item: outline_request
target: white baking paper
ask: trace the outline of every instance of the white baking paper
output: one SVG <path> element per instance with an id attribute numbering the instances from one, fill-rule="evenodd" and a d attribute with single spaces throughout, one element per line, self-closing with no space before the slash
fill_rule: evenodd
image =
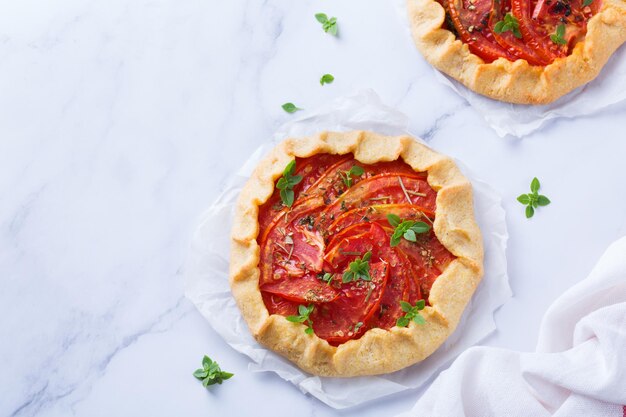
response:
<path id="1" fill-rule="evenodd" d="M 483 233 L 485 249 L 485 275 L 455 332 L 434 354 L 420 363 L 395 373 L 379 376 L 344 379 L 313 376 L 303 372 L 283 358 L 259 345 L 250 334 L 230 292 L 228 283 L 229 239 L 235 202 L 242 187 L 258 162 L 281 140 L 287 137 L 299 137 L 325 130 L 344 131 L 359 129 L 389 134 L 407 134 L 408 117 L 384 105 L 373 91 L 368 90 L 351 97 L 340 98 L 320 110 L 306 114 L 302 118 L 281 127 L 272 140 L 255 151 L 211 207 L 204 214 L 193 239 L 185 270 L 185 282 L 186 294 L 211 325 L 234 349 L 249 356 L 251 360 L 249 368 L 253 371 L 270 371 L 299 387 L 302 392 L 310 394 L 334 408 L 346 408 L 405 390 L 419 388 L 461 352 L 480 341 L 496 329 L 492 313 L 512 296 L 508 281 L 505 252 L 508 237 L 504 213 L 499 196 L 486 184 L 475 178 L 468 170 L 461 167 L 474 186 L 477 219 Z"/>
<path id="2" fill-rule="evenodd" d="M 470 90 L 455 80 L 433 68 L 438 80 L 451 88 L 469 103 L 501 137 L 508 135 L 520 138 L 536 131 L 549 121 L 558 118 L 573 118 L 592 115 L 620 102 L 626 100 L 626 48 L 623 44 L 613 55 L 596 79 L 550 104 L 538 106 L 513 104 L 502 102 L 485 97 Z M 406 4 L 406 0 L 395 0 L 395 6 L 407 32 L 407 36 L 411 37 Z"/>

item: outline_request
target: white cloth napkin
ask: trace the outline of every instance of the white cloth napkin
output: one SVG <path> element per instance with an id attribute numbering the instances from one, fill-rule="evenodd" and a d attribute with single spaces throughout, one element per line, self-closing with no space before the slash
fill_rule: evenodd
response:
<path id="1" fill-rule="evenodd" d="M 626 320 L 626 236 L 610 246 L 589 276 L 557 299 L 548 310 L 542 322 L 536 353 L 524 353 L 489 347 L 474 347 L 461 354 L 450 368 L 442 374 L 425 393 L 410 412 L 404 413 L 397 417 L 421 416 L 487 417 L 491 416 L 558 417 L 626 416 Z"/>

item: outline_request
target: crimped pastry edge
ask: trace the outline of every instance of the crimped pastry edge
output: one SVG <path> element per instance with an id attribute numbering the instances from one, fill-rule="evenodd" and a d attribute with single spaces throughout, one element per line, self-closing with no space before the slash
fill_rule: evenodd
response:
<path id="1" fill-rule="evenodd" d="M 486 63 L 479 57 L 470 52 L 468 45 L 457 39 L 451 31 L 442 28 L 445 18 L 445 9 L 436 0 L 407 0 L 409 20 L 414 41 L 418 49 L 431 65 L 479 94 L 498 100 L 519 104 L 548 104 L 596 78 L 610 57 L 626 40 L 626 2 L 619 0 L 604 0 L 600 11 L 589 20 L 587 33 L 584 40 L 576 45 L 569 56 L 556 59 L 552 64 L 545 66 L 532 66 L 525 60 L 510 61 L 502 57 L 491 63 Z"/>

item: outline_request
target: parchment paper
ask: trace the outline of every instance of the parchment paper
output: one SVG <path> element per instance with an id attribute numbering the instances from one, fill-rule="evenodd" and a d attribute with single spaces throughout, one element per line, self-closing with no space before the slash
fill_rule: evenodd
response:
<path id="1" fill-rule="evenodd" d="M 383 105 L 373 91 L 368 90 L 351 97 L 339 98 L 329 105 L 281 127 L 272 140 L 253 152 L 246 164 L 239 169 L 228 186 L 203 215 L 193 239 L 185 270 L 185 282 L 186 294 L 215 330 L 236 350 L 250 357 L 250 370 L 275 372 L 281 377 L 334 408 L 344 408 L 353 406 L 404 390 L 418 388 L 465 349 L 477 343 L 496 329 L 492 313 L 511 296 L 507 273 L 505 251 L 508 237 L 504 213 L 500 198 L 488 185 L 477 179 L 465 167 L 461 167 L 474 186 L 477 219 L 482 231 L 485 245 L 485 275 L 455 332 L 435 353 L 422 362 L 398 372 L 381 376 L 344 379 L 319 377 L 304 373 L 285 359 L 259 345 L 250 334 L 230 292 L 228 282 L 229 240 L 234 204 L 242 187 L 258 162 L 279 141 L 289 136 L 300 137 L 324 130 L 343 131 L 360 129 L 395 135 L 407 133 L 408 118 L 401 113 Z"/>
<path id="2" fill-rule="evenodd" d="M 502 102 L 485 97 L 470 90 L 455 80 L 433 68 L 438 80 L 451 88 L 468 102 L 485 120 L 496 132 L 501 137 L 511 135 L 515 137 L 523 137 L 536 131 L 549 121 L 558 118 L 573 118 L 591 115 L 620 102 L 626 100 L 626 48 L 623 44 L 614 54 L 596 79 L 550 104 L 538 106 L 513 104 Z M 412 40 L 407 11 L 406 0 L 395 0 L 395 6 L 408 35 Z"/>

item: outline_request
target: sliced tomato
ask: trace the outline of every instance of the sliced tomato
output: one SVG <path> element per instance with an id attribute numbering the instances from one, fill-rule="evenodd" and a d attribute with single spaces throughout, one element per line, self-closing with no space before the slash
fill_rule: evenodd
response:
<path id="1" fill-rule="evenodd" d="M 327 168 L 326 172 L 311 186 L 307 193 L 312 194 L 314 193 L 318 195 L 323 196 L 325 204 L 329 204 L 349 188 L 348 185 L 354 185 L 362 179 L 364 175 L 346 177 L 350 169 L 355 166 L 361 167 L 363 165 L 352 158 L 343 158 L 338 162 Z"/>
<path id="2" fill-rule="evenodd" d="M 503 20 L 505 15 L 511 10 L 511 0 L 500 0 L 494 3 L 494 8 L 489 20 L 489 26 L 492 31 L 497 42 L 505 48 L 512 54 L 527 61 L 530 65 L 547 65 L 553 61 L 555 56 L 534 38 L 522 35 L 521 39 L 517 38 L 510 30 L 502 33 L 496 33 L 494 27 L 497 23 Z"/>
<path id="3" fill-rule="evenodd" d="M 587 30 L 587 23 L 590 18 L 600 10 L 602 0 L 594 0 L 589 6 L 583 6 L 583 0 L 538 0 L 533 8 L 531 3 L 532 13 L 530 23 L 535 29 L 535 31 L 548 46 L 560 56 L 564 56 L 571 52 L 576 43 L 582 40 Z M 560 24 L 565 24 L 567 28 L 563 37 L 567 43 L 563 45 L 554 44 L 549 37 L 556 32 L 557 28 Z"/>
<path id="4" fill-rule="evenodd" d="M 324 246 L 322 234 L 313 225 L 324 203 L 320 197 L 310 197 L 294 205 L 293 209 L 286 211 L 274 221 L 259 241 L 260 247 L 261 271 L 260 286 L 289 278 L 301 277 L 310 272 L 315 273 L 322 271 Z"/>
<path id="5" fill-rule="evenodd" d="M 311 274 L 307 274 L 299 278 L 287 279 L 263 285 L 259 288 L 265 292 L 278 295 L 288 300 L 303 303 L 325 303 L 333 301 L 338 297 L 339 293 L 334 287 L 320 280 L 316 275 Z"/>
<path id="6" fill-rule="evenodd" d="M 285 316 L 298 314 L 298 307 L 300 303 L 287 300 L 283 298 L 278 295 L 265 292 L 261 290 L 261 293 L 264 303 L 270 314 L 277 314 Z"/>
<path id="7" fill-rule="evenodd" d="M 389 270 L 389 266 L 383 262 L 371 263 L 370 270 L 371 281 L 365 281 L 361 280 L 342 285 L 342 296 L 332 302 L 319 305 L 314 309 L 310 317 L 313 323 L 313 328 L 317 336 L 326 340 L 332 345 L 336 346 L 359 337 L 367 330 L 371 318 L 379 308 L 383 292 L 386 287 Z"/>
<path id="8" fill-rule="evenodd" d="M 364 207 L 374 204 L 393 204 L 410 203 L 431 212 L 435 212 L 436 202 L 436 192 L 431 188 L 424 177 L 403 175 L 392 173 L 375 176 L 362 181 L 357 185 L 351 188 L 325 209 L 321 219 L 320 226 L 325 229 L 328 224 L 332 222 L 344 212 L 356 208 Z"/>
<path id="9" fill-rule="evenodd" d="M 362 234 L 358 234 L 338 240 L 335 247 L 329 246 L 325 259 L 337 270 L 347 269 L 349 262 L 369 251 L 372 253 L 371 257 L 372 261 L 380 261 L 389 265 L 389 278 L 384 292 L 379 311 L 373 316 L 372 327 L 389 328 L 393 326 L 401 310 L 400 301 L 409 299 L 411 287 L 416 288 L 409 283 L 413 278 L 411 274 L 411 262 L 404 253 L 389 246 L 389 235 L 378 223 L 371 223 L 369 232 Z M 358 224 L 345 230 L 353 229 L 357 230 Z"/>
<path id="10" fill-rule="evenodd" d="M 331 239 L 335 239 L 336 233 L 358 223 L 371 222 L 376 222 L 385 228 L 390 226 L 387 219 L 387 214 L 396 214 L 403 220 L 423 221 L 432 225 L 435 213 L 410 204 L 384 204 L 382 205 L 375 205 L 349 210 L 339 215 L 327 228 L 328 232 L 332 237 Z"/>
<path id="11" fill-rule="evenodd" d="M 295 175 L 302 175 L 302 181 L 294 186 L 294 200 L 307 197 L 306 193 L 310 186 L 316 182 L 328 169 L 331 166 L 337 162 L 337 155 L 319 154 L 308 158 L 296 158 L 296 166 Z M 288 209 L 282 204 L 280 196 L 280 190 L 276 189 L 269 200 L 260 208 L 258 217 L 260 230 L 265 230 L 276 217 L 281 215 L 281 212 Z M 350 160 L 351 156 L 343 156 L 343 160 Z"/>
<path id="12" fill-rule="evenodd" d="M 410 242 L 404 239 L 401 240 L 398 248 L 404 252 L 408 257 L 414 270 L 414 279 L 417 283 L 423 296 L 427 300 L 432 286 L 435 281 L 447 267 L 456 257 L 451 253 L 441 244 L 432 230 L 430 232 L 417 235 L 417 242 Z"/>
<path id="13" fill-rule="evenodd" d="M 461 40 L 468 45 L 471 52 L 480 57 L 485 61 L 489 63 L 501 57 L 514 61 L 517 57 L 504 48 L 495 40 L 494 35 L 488 24 L 492 6 L 492 0 L 477 0 L 472 3 L 467 0 L 445 0 L 446 8 L 456 31 Z"/>

